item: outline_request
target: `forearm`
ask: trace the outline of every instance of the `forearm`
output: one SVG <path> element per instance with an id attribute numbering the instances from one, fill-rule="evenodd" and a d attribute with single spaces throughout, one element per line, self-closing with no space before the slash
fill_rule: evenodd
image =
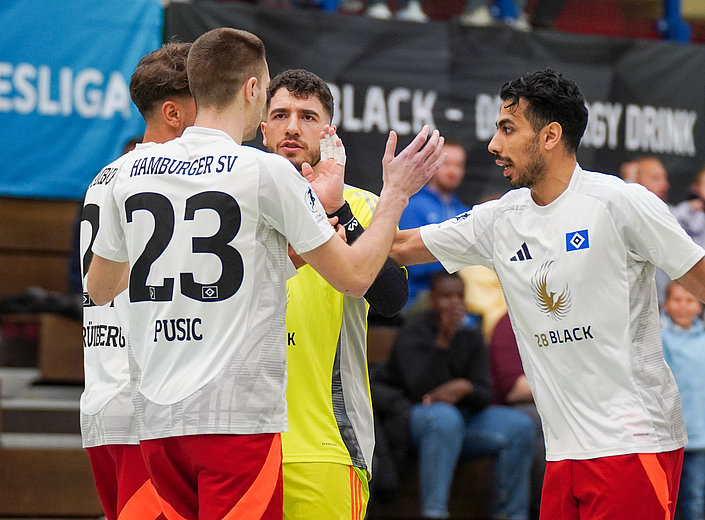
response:
<path id="1" fill-rule="evenodd" d="M 399 216 L 408 202 L 408 198 L 402 190 L 384 188 L 376 210 L 369 227 L 352 245 L 346 245 L 339 237 L 334 237 L 322 246 L 300 256 L 310 264 L 335 288 L 344 294 L 356 297 L 363 297 L 374 281 L 387 258 L 394 237 Z"/>
<path id="2" fill-rule="evenodd" d="M 402 310 L 408 298 L 408 285 L 405 273 L 395 262 L 388 258 L 385 262 L 376 278 L 364 296 L 366 300 L 374 311 L 383 316 L 390 317 Z M 347 243 L 352 244 L 360 237 L 365 230 L 353 213 L 349 203 L 345 202 L 335 213 L 328 213 L 328 218 L 337 218 L 345 233 Z"/>
<path id="3" fill-rule="evenodd" d="M 419 228 L 397 231 L 394 237 L 394 241 L 389 255 L 397 264 L 406 266 L 434 262 L 438 262 L 425 245 L 421 237 Z"/>
<path id="4" fill-rule="evenodd" d="M 358 264 L 369 281 L 365 293 L 377 279 L 382 267 L 387 261 L 401 214 L 408 203 L 408 198 L 393 189 L 386 190 L 383 188 L 376 211 L 368 228 L 356 238 L 351 246 L 352 253 L 357 259 Z M 401 275 L 405 288 L 406 280 L 404 275 L 398 267 L 396 267 L 397 277 Z M 385 273 L 386 279 L 390 276 Z"/>
<path id="5" fill-rule="evenodd" d="M 93 302 L 97 305 L 104 305 L 110 302 L 121 292 L 127 288 L 128 284 L 128 263 L 111 261 L 94 254 L 87 276 L 86 283 L 88 292 Z"/>

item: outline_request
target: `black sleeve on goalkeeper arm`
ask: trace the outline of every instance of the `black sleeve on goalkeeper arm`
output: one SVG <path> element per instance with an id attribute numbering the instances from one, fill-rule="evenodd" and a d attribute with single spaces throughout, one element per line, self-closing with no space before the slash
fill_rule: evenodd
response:
<path id="1" fill-rule="evenodd" d="M 374 310 L 379 314 L 385 317 L 391 317 L 401 311 L 406 303 L 408 298 L 408 283 L 404 270 L 388 257 L 377 277 L 364 296 L 367 301 Z"/>
<path id="2" fill-rule="evenodd" d="M 378 274 L 377 277 L 364 296 L 375 312 L 385 317 L 391 317 L 402 310 L 408 298 L 408 285 L 405 273 L 394 261 L 388 258 Z M 352 243 L 363 233 L 364 228 L 357 220 L 353 214 L 350 205 L 346 203 L 333 214 L 328 214 L 328 218 L 337 217 L 339 224 L 343 226 L 345 230 L 347 242 Z"/>

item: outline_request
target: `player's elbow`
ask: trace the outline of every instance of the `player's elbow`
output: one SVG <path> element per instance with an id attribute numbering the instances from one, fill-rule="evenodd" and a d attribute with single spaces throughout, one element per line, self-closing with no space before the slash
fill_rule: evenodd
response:
<path id="1" fill-rule="evenodd" d="M 95 305 L 100 306 L 104 305 L 112 301 L 113 297 L 106 289 L 94 283 L 92 284 L 89 276 L 87 283 L 87 289 L 91 300 Z"/>
<path id="2" fill-rule="evenodd" d="M 87 291 L 93 304 L 100 306 L 104 305 L 112 301 L 117 294 L 117 292 L 109 285 L 104 283 L 102 279 L 89 270 L 86 281 L 86 285 Z"/>
<path id="3" fill-rule="evenodd" d="M 375 276 L 358 276 L 356 272 L 356 275 L 349 278 L 343 285 L 341 289 L 337 289 L 342 293 L 355 298 L 363 298 L 374 281 Z"/>

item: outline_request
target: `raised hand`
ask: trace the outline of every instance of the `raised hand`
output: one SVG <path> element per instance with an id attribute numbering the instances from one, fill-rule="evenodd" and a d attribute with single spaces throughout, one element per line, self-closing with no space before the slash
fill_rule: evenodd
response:
<path id="1" fill-rule="evenodd" d="M 304 177 L 309 181 L 327 213 L 333 213 L 342 207 L 345 202 L 343 198 L 344 178 L 346 157 L 345 150 L 341 140 L 337 135 L 335 127 L 326 125 L 320 135 L 320 143 L 321 159 L 314 169 L 309 163 L 304 163 L 301 170 Z"/>
<path id="2" fill-rule="evenodd" d="M 390 132 L 382 161 L 384 187 L 398 189 L 408 197 L 419 191 L 437 171 L 445 159 L 442 149 L 444 140 L 436 129 L 429 135 L 430 127 L 426 124 L 412 141 L 396 156 L 397 135 L 394 131 Z"/>

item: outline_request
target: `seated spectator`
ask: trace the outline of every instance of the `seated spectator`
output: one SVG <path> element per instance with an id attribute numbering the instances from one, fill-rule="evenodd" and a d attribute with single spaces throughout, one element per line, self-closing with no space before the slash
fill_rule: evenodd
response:
<path id="1" fill-rule="evenodd" d="M 536 434 L 535 441 L 534 456 L 531 473 L 530 511 L 532 519 L 538 519 L 539 515 L 541 495 L 546 462 L 545 457 L 545 447 L 541 422 L 528 381 L 523 369 L 516 340 L 508 314 L 505 312 L 504 316 L 498 321 L 491 338 L 490 347 L 491 373 L 494 385 L 494 403 L 502 405 L 511 406 L 526 413 L 534 422 Z"/>
<path id="2" fill-rule="evenodd" d="M 705 372 L 705 327 L 701 318 L 703 308 L 699 300 L 675 281 L 668 283 L 662 319 L 662 337 L 664 357 L 672 371 L 677 383 L 681 398 L 688 439 L 685 449 L 676 518 L 680 520 L 702 520 L 705 516 L 705 386 L 702 379 Z"/>
<path id="3" fill-rule="evenodd" d="M 527 519 L 529 506 L 529 476 L 534 447 L 535 428 L 529 417 L 521 411 L 507 407 L 490 405 L 492 397 L 490 372 L 487 351 L 480 332 L 464 326 L 465 317 L 463 281 L 457 276 L 441 271 L 432 276 L 429 300 L 431 310 L 402 328 L 393 346 L 383 379 L 386 384 L 401 390 L 405 399 L 413 404 L 409 412 L 409 431 L 412 444 L 419 449 L 419 473 L 422 515 L 426 518 L 447 518 L 450 489 L 456 465 L 460 457 L 472 459 L 491 455 L 495 457 L 494 474 L 493 518 Z"/>
<path id="4" fill-rule="evenodd" d="M 443 147 L 443 151 L 446 155 L 445 163 L 422 189 L 410 198 L 409 203 L 400 218 L 399 229 L 410 229 L 444 221 L 464 212 L 470 209 L 461 202 L 456 193 L 462 182 L 465 175 L 466 161 L 466 151 L 460 142 L 447 139 Z M 441 263 L 434 263 L 408 266 L 409 292 L 407 303 L 407 310 L 411 307 L 419 296 L 428 291 L 430 276 L 435 272 L 442 269 Z"/>
<path id="5" fill-rule="evenodd" d="M 705 165 L 697 173 L 694 181 L 691 187 L 691 195 L 687 200 L 683 201 L 672 208 L 672 213 L 681 225 L 693 240 L 701 246 L 705 248 Z"/>

